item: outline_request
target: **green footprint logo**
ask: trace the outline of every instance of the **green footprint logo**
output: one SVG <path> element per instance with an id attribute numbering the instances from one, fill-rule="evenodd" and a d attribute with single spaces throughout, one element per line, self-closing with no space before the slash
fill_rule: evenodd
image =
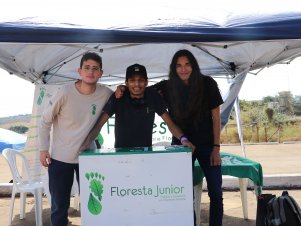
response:
<path id="1" fill-rule="evenodd" d="M 92 115 L 95 115 L 96 113 L 96 104 L 92 104 Z"/>
<path id="2" fill-rule="evenodd" d="M 103 186 L 102 182 L 103 182 L 105 178 L 100 174 L 96 172 L 89 172 L 91 173 L 86 173 L 85 176 L 90 183 L 89 187 L 91 192 L 89 197 L 88 206 L 88 210 L 89 210 L 91 214 L 96 215 L 100 214 L 102 210 L 101 199 L 102 201 L 103 190 Z"/>
<path id="3" fill-rule="evenodd" d="M 104 141 L 104 140 L 103 136 L 99 133 L 97 137 L 96 138 L 101 145 L 103 145 Z"/>
<path id="4" fill-rule="evenodd" d="M 39 96 L 37 101 L 37 105 L 41 105 L 42 104 L 46 89 L 43 87 L 41 87 L 40 90 Z"/>

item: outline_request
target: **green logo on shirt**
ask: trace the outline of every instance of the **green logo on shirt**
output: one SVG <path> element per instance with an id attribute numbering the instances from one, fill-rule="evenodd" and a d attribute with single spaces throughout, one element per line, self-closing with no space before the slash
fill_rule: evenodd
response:
<path id="1" fill-rule="evenodd" d="M 41 87 L 40 90 L 39 96 L 37 101 L 37 105 L 41 105 L 43 101 L 43 97 L 44 99 L 46 89 L 43 87 Z"/>
<path id="2" fill-rule="evenodd" d="M 95 115 L 96 113 L 96 104 L 92 104 L 92 115 Z"/>
<path id="3" fill-rule="evenodd" d="M 91 173 L 86 173 L 85 176 L 90 183 L 89 187 L 91 192 L 89 196 L 88 207 L 89 212 L 94 215 L 97 215 L 101 213 L 102 209 L 102 204 L 101 204 L 103 192 L 104 189 L 103 182 L 105 178 L 99 173 L 95 172 L 89 172 Z"/>

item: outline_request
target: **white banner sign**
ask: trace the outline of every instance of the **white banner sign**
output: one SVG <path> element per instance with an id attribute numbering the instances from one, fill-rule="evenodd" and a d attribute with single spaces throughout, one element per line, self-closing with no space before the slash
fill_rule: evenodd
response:
<path id="1" fill-rule="evenodd" d="M 166 124 L 162 119 L 161 117 L 156 114 L 155 117 L 155 121 L 153 125 L 153 135 L 152 139 L 153 141 L 153 145 L 159 144 L 162 145 L 169 145 L 171 142 L 171 138 L 172 136 Z M 103 127 L 100 133 L 101 138 L 99 138 L 103 141 L 101 143 L 103 147 L 108 148 L 112 148 L 114 147 L 115 137 L 114 133 L 115 127 L 115 119 L 113 115 L 107 122 Z"/>
<path id="2" fill-rule="evenodd" d="M 32 113 L 29 131 L 28 130 L 26 145 L 24 151 L 29 162 L 31 174 L 34 178 L 39 178 L 44 172 L 44 167 L 41 166 L 40 161 L 40 154 L 38 148 L 38 127 L 40 119 L 45 107 L 49 102 L 50 98 L 56 93 L 60 86 L 58 85 L 35 85 L 35 91 L 33 103 Z"/>
<path id="3" fill-rule="evenodd" d="M 85 226 L 97 225 L 102 226 L 114 225 L 123 226 L 165 226 L 169 225 L 176 226 L 193 226 L 193 193 L 191 161 L 191 152 L 168 152 L 163 153 L 158 153 L 154 152 L 133 154 L 134 153 L 96 154 L 84 154 L 80 155 L 80 169 L 81 211 L 82 225 Z"/>

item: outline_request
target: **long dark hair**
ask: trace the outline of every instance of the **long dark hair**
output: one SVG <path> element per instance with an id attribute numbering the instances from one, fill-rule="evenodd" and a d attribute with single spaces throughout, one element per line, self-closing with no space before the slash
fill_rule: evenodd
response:
<path id="1" fill-rule="evenodd" d="M 187 124 L 191 125 L 190 121 L 196 128 L 202 117 L 204 115 L 207 104 L 204 91 L 204 75 L 201 73 L 199 65 L 195 57 L 190 51 L 184 49 L 176 52 L 173 57 L 170 66 L 168 86 L 169 92 L 170 105 L 175 121 L 182 129 L 186 129 Z M 183 89 L 185 85 L 176 72 L 177 62 L 180 57 L 187 57 L 190 63 L 192 68 L 192 72 L 190 76 L 188 81 L 189 89 Z M 183 104 L 183 95 L 187 96 L 187 101 Z M 186 92 L 189 90 L 187 94 L 182 91 Z"/>

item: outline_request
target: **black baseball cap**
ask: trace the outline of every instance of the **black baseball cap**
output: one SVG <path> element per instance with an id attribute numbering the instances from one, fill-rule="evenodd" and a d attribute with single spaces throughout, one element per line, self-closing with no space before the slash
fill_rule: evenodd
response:
<path id="1" fill-rule="evenodd" d="M 130 66 L 129 66 L 126 71 L 126 80 L 128 80 L 131 76 L 135 75 L 139 75 L 143 76 L 146 80 L 148 79 L 146 69 L 143 65 L 138 64 L 134 64 Z"/>

